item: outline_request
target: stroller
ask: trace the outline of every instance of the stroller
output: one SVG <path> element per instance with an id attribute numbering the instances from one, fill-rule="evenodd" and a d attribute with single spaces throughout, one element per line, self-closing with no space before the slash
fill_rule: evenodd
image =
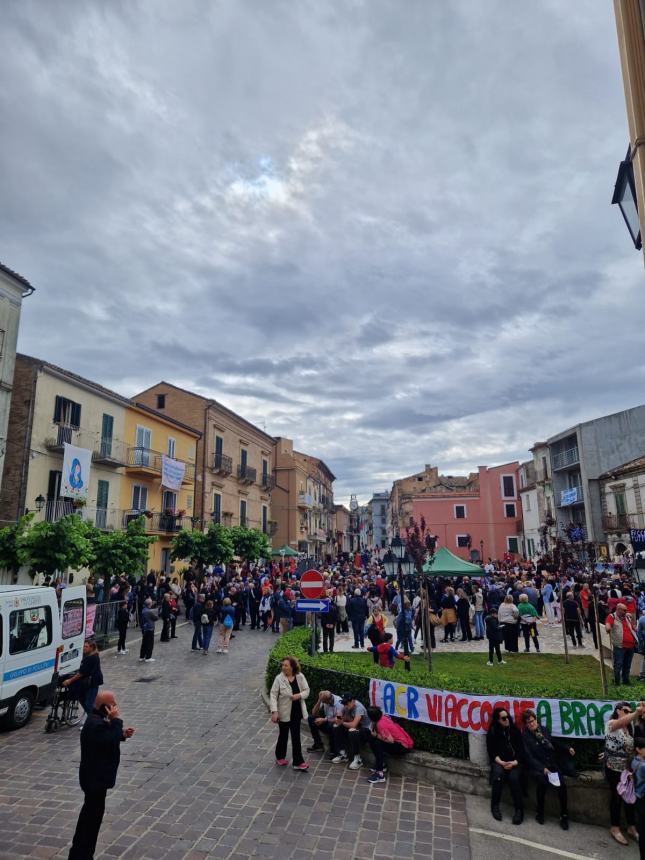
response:
<path id="1" fill-rule="evenodd" d="M 79 713 L 79 704 L 77 694 L 72 691 L 73 687 L 66 687 L 62 686 L 63 677 L 58 682 L 51 704 L 50 711 L 45 724 L 45 733 L 51 733 L 57 731 L 60 725 L 74 726 L 78 724 L 80 720 Z"/>

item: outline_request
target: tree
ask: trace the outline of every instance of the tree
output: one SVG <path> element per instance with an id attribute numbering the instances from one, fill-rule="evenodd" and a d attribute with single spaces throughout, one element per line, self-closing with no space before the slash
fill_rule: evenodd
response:
<path id="1" fill-rule="evenodd" d="M 71 513 L 54 523 L 45 521 L 34 524 L 17 537 L 18 554 L 22 562 L 30 567 L 32 574 L 39 573 L 52 577 L 58 572 L 62 573 L 69 569 L 75 570 L 92 565 L 95 557 L 94 548 L 94 538 L 96 530 L 92 524 Z"/>
<path id="2" fill-rule="evenodd" d="M 267 536 L 261 531 L 257 529 L 248 529 L 240 527 L 231 527 L 230 531 L 234 547 L 235 554 L 246 562 L 256 561 L 261 558 L 268 558 L 271 552 L 271 548 Z"/>
<path id="3" fill-rule="evenodd" d="M 107 579 L 122 574 L 135 576 L 143 571 L 148 557 L 149 547 L 158 538 L 146 534 L 142 516 L 130 521 L 126 529 L 109 532 L 103 532 L 96 530 L 92 538 L 94 558 L 90 566 L 92 573 L 101 574 Z"/>
<path id="4" fill-rule="evenodd" d="M 0 567 L 5 569 L 12 574 L 17 575 L 21 566 L 24 564 L 23 558 L 23 554 L 20 549 L 20 540 L 33 520 L 34 514 L 30 513 L 23 516 L 15 523 L 0 530 Z"/>

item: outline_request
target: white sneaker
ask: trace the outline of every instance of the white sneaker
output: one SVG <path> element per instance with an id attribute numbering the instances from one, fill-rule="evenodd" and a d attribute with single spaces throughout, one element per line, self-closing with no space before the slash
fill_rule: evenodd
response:
<path id="1" fill-rule="evenodd" d="M 361 768 L 363 764 L 362 758 L 359 756 L 355 756 L 351 763 L 349 765 L 349 769 L 353 770 L 357 770 Z"/>
<path id="2" fill-rule="evenodd" d="M 487 666 L 492 666 L 494 665 L 493 662 L 489 661 L 487 661 Z"/>
<path id="3" fill-rule="evenodd" d="M 155 662 L 155 658 L 145 658 L 145 662 Z"/>

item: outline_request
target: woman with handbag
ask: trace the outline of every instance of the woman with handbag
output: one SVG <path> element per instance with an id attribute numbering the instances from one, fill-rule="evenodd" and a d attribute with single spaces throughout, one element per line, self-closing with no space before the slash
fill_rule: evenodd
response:
<path id="1" fill-rule="evenodd" d="M 628 834 L 635 839 L 639 838 L 635 824 L 635 812 L 633 803 L 625 803 L 620 790 L 622 773 L 628 769 L 634 752 L 634 742 L 632 722 L 640 715 L 641 707 L 635 712 L 627 702 L 619 702 L 614 709 L 605 729 L 605 749 L 604 753 L 605 777 L 610 787 L 610 835 L 621 845 L 629 844 L 620 829 L 621 808 L 624 808 Z"/>
<path id="2" fill-rule="evenodd" d="M 308 716 L 305 701 L 310 692 L 306 677 L 301 673 L 299 662 L 295 657 L 287 656 L 281 660 L 281 672 L 276 676 L 270 691 L 271 722 L 278 724 L 279 734 L 275 750 L 276 764 L 282 767 L 289 765 L 286 756 L 289 734 L 291 738 L 293 760 L 292 765 L 294 770 L 307 771 L 309 766 L 304 760 L 302 753 L 300 732 L 302 719 L 306 720 Z"/>

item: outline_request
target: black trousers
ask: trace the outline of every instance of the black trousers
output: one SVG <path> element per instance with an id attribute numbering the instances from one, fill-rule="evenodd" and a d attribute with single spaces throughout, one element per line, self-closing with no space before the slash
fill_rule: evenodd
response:
<path id="1" fill-rule="evenodd" d="M 154 646 L 154 632 L 150 630 L 142 632 L 142 638 L 140 652 L 140 659 L 150 659 L 152 655 Z"/>
<path id="2" fill-rule="evenodd" d="M 67 860 L 93 860 L 97 841 L 105 810 L 105 804 L 107 789 L 94 792 L 85 792 L 84 802 L 80 812 L 71 848 Z"/>
<path id="3" fill-rule="evenodd" d="M 335 632 L 334 626 L 328 627 L 327 625 L 323 625 L 322 630 L 322 634 L 323 652 L 325 653 L 329 652 L 332 653 L 334 648 Z"/>
<path id="4" fill-rule="evenodd" d="M 547 791 L 550 787 L 557 791 L 559 796 L 560 812 L 561 817 L 568 815 L 568 805 L 567 791 L 562 774 L 559 774 L 560 778 L 560 785 L 557 789 L 551 785 L 547 778 L 543 775 L 539 776 L 535 776 L 536 784 L 536 800 L 537 814 L 544 816 L 545 797 Z"/>
<path id="5" fill-rule="evenodd" d="M 625 803 L 617 791 L 617 788 L 622 772 L 611 770 L 605 766 L 605 776 L 610 788 L 610 821 L 612 827 L 620 827 L 621 807 L 625 809 L 625 816 L 628 826 L 633 826 L 635 823 L 635 814 L 634 805 Z"/>
<path id="6" fill-rule="evenodd" d="M 305 762 L 302 753 L 300 730 L 301 730 L 301 718 L 292 718 L 289 722 L 278 721 L 279 735 L 275 750 L 275 756 L 277 760 L 285 759 L 289 734 L 291 735 L 292 752 L 293 758 L 292 764 L 296 766 Z"/>
<path id="7" fill-rule="evenodd" d="M 126 642 L 127 629 L 127 625 L 123 626 L 119 626 L 118 630 L 119 632 L 119 636 L 117 650 L 120 651 L 125 650 Z"/>
<path id="8" fill-rule="evenodd" d="M 504 784 L 507 783 L 511 793 L 515 809 L 519 810 L 523 810 L 523 802 L 521 780 L 519 767 L 515 767 L 510 770 L 506 770 L 496 763 L 493 763 L 491 770 L 491 783 L 492 787 L 491 800 L 491 807 L 499 806 L 501 799 Z"/>

